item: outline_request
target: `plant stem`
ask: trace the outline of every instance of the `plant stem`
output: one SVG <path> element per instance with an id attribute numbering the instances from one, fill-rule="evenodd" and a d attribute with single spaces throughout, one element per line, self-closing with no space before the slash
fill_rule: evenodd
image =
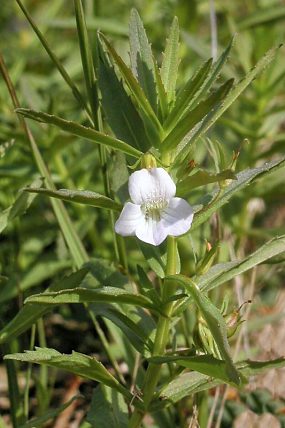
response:
<path id="1" fill-rule="evenodd" d="M 29 417 L 29 392 L 30 382 L 32 370 L 32 364 L 29 364 L 26 373 L 26 383 L 24 393 L 24 410 L 25 420 L 27 421 Z M 36 326 L 34 323 L 31 330 L 30 349 L 31 350 L 33 350 L 35 342 L 35 336 Z"/>
<path id="2" fill-rule="evenodd" d="M 164 316 L 160 315 L 158 322 L 155 340 L 154 343 L 153 356 L 163 355 L 169 336 L 169 332 L 171 321 L 171 317 L 174 305 L 174 303 L 172 302 L 165 305 Z M 161 365 L 150 363 L 147 369 L 143 389 L 143 393 L 145 409 L 147 409 L 155 394 L 155 390 L 160 376 Z M 176 239 L 169 235 L 167 242 L 167 256 L 166 275 L 172 275 L 176 274 L 176 262 L 177 258 L 176 256 L 177 246 Z M 162 293 L 162 299 L 164 303 L 171 297 L 175 291 L 175 283 L 168 281 L 164 281 Z M 136 409 L 131 418 L 129 424 L 129 428 L 136 428 L 140 427 L 144 414 L 144 413 Z"/>

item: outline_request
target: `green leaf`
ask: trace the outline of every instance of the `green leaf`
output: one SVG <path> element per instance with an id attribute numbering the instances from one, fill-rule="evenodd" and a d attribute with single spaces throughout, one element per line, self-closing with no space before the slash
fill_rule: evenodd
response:
<path id="1" fill-rule="evenodd" d="M 274 360 L 262 361 L 252 361 L 248 360 L 239 362 L 238 361 L 237 366 L 245 376 L 252 376 L 257 375 L 266 371 L 270 369 L 277 368 L 283 368 L 285 365 L 285 357 L 281 357 Z"/>
<path id="2" fill-rule="evenodd" d="M 33 201 L 35 197 L 34 195 L 29 195 L 21 191 L 19 196 L 17 197 L 15 201 L 11 206 L 0 213 L 0 233 L 8 226 L 9 222 L 19 216 L 24 215 L 27 210 Z M 36 189 L 40 188 L 42 184 L 42 179 L 36 179 L 31 186 Z"/>
<path id="3" fill-rule="evenodd" d="M 208 129 L 230 106 L 247 87 L 256 77 L 262 71 L 272 62 L 281 46 L 281 45 L 277 47 L 270 49 L 258 62 L 252 69 L 249 73 L 247 73 L 243 79 L 234 86 L 226 98 L 221 109 L 216 113 L 212 123 L 206 128 Z"/>
<path id="4" fill-rule="evenodd" d="M 222 358 L 225 360 L 227 375 L 232 382 L 238 385 L 240 381 L 239 375 L 230 355 L 230 349 L 227 337 L 227 329 L 225 321 L 219 310 L 197 286 L 192 280 L 182 275 L 175 275 L 167 277 L 169 279 L 178 282 L 183 285 L 189 295 L 193 298 L 203 317 L 207 323 L 209 329 L 217 345 Z"/>
<path id="5" fill-rule="evenodd" d="M 157 89 L 158 103 L 158 114 L 160 118 L 162 123 L 164 122 L 166 117 L 168 116 L 169 106 L 167 100 L 167 95 L 162 81 L 160 72 L 157 64 L 154 60 L 155 73 Z"/>
<path id="6" fill-rule="evenodd" d="M 179 62 L 179 25 L 177 17 L 174 17 L 170 31 L 169 37 L 167 41 L 165 52 L 163 56 L 161 71 L 161 76 L 162 80 L 167 96 L 168 103 L 171 104 L 175 99 L 175 92 L 176 84 Z"/>
<path id="7" fill-rule="evenodd" d="M 28 118 L 30 118 L 39 122 L 42 122 L 54 125 L 62 130 L 78 136 L 92 141 L 98 144 L 118 150 L 137 158 L 141 158 L 142 152 L 129 145 L 122 141 L 107 135 L 99 132 L 93 129 L 76 123 L 71 121 L 68 121 L 59 117 L 42 112 L 38 112 L 33 110 L 28 109 L 18 108 L 16 112 Z"/>
<path id="8" fill-rule="evenodd" d="M 177 196 L 184 197 L 189 195 L 193 189 L 207 184 L 219 182 L 224 181 L 228 179 L 235 180 L 236 176 L 232 170 L 225 170 L 221 172 L 216 174 L 210 173 L 205 170 L 200 170 L 185 179 L 181 181 L 177 184 Z"/>
<path id="9" fill-rule="evenodd" d="M 145 152 L 152 146 L 146 133 L 143 122 L 132 100 L 126 91 L 122 83 L 118 78 L 113 67 L 110 63 L 100 43 L 100 39 L 98 37 L 99 57 L 100 55 L 99 68 L 99 85 L 102 96 L 102 106 L 108 120 L 109 125 L 117 137 L 125 141 L 130 145 Z"/>
<path id="10" fill-rule="evenodd" d="M 138 106 L 144 111 L 145 115 L 151 123 L 150 122 L 149 126 L 153 125 L 157 132 L 161 131 L 161 125 L 148 100 L 142 88 L 134 76 L 131 70 L 125 63 L 105 37 L 106 36 L 102 35 L 101 36 L 108 50 L 108 52 L 118 67 L 134 98 L 137 102 Z"/>
<path id="11" fill-rule="evenodd" d="M 226 365 L 224 361 L 213 357 L 212 355 L 200 355 L 198 356 L 190 356 L 186 357 L 182 356 L 174 356 L 152 357 L 147 360 L 152 363 L 157 364 L 169 363 L 174 362 L 179 365 L 204 374 L 211 377 L 219 379 L 227 383 L 231 383 L 226 369 Z"/>
<path id="12" fill-rule="evenodd" d="M 214 380 L 208 376 L 197 372 L 188 372 L 182 374 L 178 376 L 173 380 L 162 388 L 160 392 L 160 399 L 165 401 L 166 403 L 168 402 L 175 403 L 179 401 L 183 398 L 202 391 L 210 389 L 224 382 L 218 380 Z"/>
<path id="13" fill-rule="evenodd" d="M 232 261 L 230 262 L 217 264 L 211 268 L 204 275 L 194 277 L 195 282 L 201 291 L 207 292 L 217 287 L 239 275 L 264 262 L 275 256 L 285 252 L 285 235 L 278 237 L 274 238 L 265 244 L 253 253 L 240 261 Z M 188 306 L 192 299 L 191 298 L 180 302 L 176 310 L 176 315 L 181 314 Z"/>
<path id="14" fill-rule="evenodd" d="M 129 32 L 130 44 L 130 53 L 131 65 L 133 73 L 138 80 L 146 95 L 154 111 L 156 111 L 157 105 L 157 96 L 155 78 L 155 71 L 152 53 L 142 21 L 136 9 L 132 9 L 130 16 Z"/>
<path id="15" fill-rule="evenodd" d="M 19 428 L 42 428 L 48 421 L 53 420 L 59 416 L 65 409 L 69 407 L 72 403 L 80 398 L 80 396 L 74 396 L 68 401 L 59 407 L 55 409 L 47 411 L 45 413 L 38 417 L 36 417 L 32 419 L 24 424 L 19 426 Z"/>
<path id="16" fill-rule="evenodd" d="M 110 373 L 94 356 L 92 357 L 73 351 L 72 354 L 63 354 L 53 349 L 36 347 L 36 351 L 27 351 L 24 353 L 9 354 L 4 356 L 4 360 L 13 360 L 46 365 L 52 367 L 65 370 L 82 377 L 102 383 L 120 392 L 129 398 L 130 394 Z"/>
<path id="17" fill-rule="evenodd" d="M 201 67 L 191 78 L 179 92 L 177 96 L 175 104 L 170 113 L 166 119 L 164 123 L 164 129 L 172 129 L 184 112 L 189 105 L 190 109 L 193 101 L 203 89 L 203 85 L 207 76 L 210 72 L 212 65 L 212 58 L 211 58 L 201 66 Z"/>
<path id="18" fill-rule="evenodd" d="M 220 105 L 225 98 L 233 84 L 233 79 L 230 79 L 204 101 L 200 103 L 197 107 L 192 110 L 188 111 L 178 122 L 172 131 L 165 138 L 162 143 L 161 148 L 164 152 L 176 148 L 181 140 L 192 130 L 194 126 L 202 120 L 215 106 Z"/>
<path id="19" fill-rule="evenodd" d="M 196 105 L 207 91 L 209 91 L 213 84 L 217 80 L 222 69 L 228 59 L 235 40 L 235 34 L 230 41 L 228 45 L 217 60 L 213 65 L 211 71 L 211 73 L 207 75 L 205 79 L 201 89 L 203 90 L 199 91 L 199 92 L 198 96 L 195 95 L 192 105 Z"/>
<path id="20" fill-rule="evenodd" d="M 200 373 L 194 372 L 187 372 L 178 376 L 172 381 L 161 388 L 160 395 L 161 400 L 169 401 L 173 403 L 180 401 L 183 398 L 201 391 L 210 389 L 223 383 L 219 380 L 214 380 L 210 377 Z M 262 362 L 246 361 L 236 363 L 237 368 L 239 369 L 242 375 L 247 376 L 257 375 L 267 369 L 285 367 L 285 358 L 279 358 L 275 360 Z"/>
<path id="21" fill-rule="evenodd" d="M 221 70 L 228 58 L 234 41 L 234 36 L 229 44 L 216 62 L 212 65 L 212 58 L 205 62 L 205 63 L 178 94 L 177 101 L 174 108 L 171 112 L 165 123 L 166 129 L 172 128 L 172 124 L 175 124 L 181 115 L 187 111 L 194 108 L 203 97 L 204 97 L 218 77 Z"/>
<path id="22" fill-rule="evenodd" d="M 100 385 L 94 389 L 91 402 L 90 409 L 88 412 L 86 420 L 89 422 L 92 428 L 128 428 L 128 409 L 127 405 L 123 399 L 121 395 L 107 387 Z"/>
<path id="23" fill-rule="evenodd" d="M 225 190 L 220 197 L 216 197 L 218 192 L 215 192 L 212 196 L 213 202 L 207 205 L 204 205 L 202 209 L 195 213 L 193 222 L 191 230 L 195 229 L 203 223 L 215 212 L 221 207 L 227 203 L 236 193 L 243 189 L 259 177 L 267 175 L 269 176 L 270 172 L 272 172 L 284 167 L 285 163 L 285 159 L 283 158 L 280 160 L 267 162 L 263 165 L 259 167 L 251 169 L 246 170 L 236 174 L 236 179 Z"/>
<path id="24" fill-rule="evenodd" d="M 251 71 L 238 83 L 231 90 L 224 99 L 222 105 L 217 106 L 205 117 L 201 123 L 198 128 L 183 146 L 179 148 L 179 152 L 176 161 L 180 162 L 187 157 L 191 146 L 194 142 L 209 130 L 209 129 L 220 117 L 231 105 L 238 97 L 256 77 L 275 57 L 280 46 L 270 50 L 262 57 Z"/>
<path id="25" fill-rule="evenodd" d="M 153 304 L 149 299 L 141 295 L 130 293 L 120 288 L 106 286 L 94 290 L 82 288 L 77 288 L 75 289 L 56 292 L 43 293 L 30 296 L 25 301 L 25 303 L 33 303 L 48 304 L 52 305 L 56 304 L 73 303 L 82 303 L 105 302 L 109 302 L 130 304 L 153 309 Z"/>
<path id="26" fill-rule="evenodd" d="M 110 209 L 110 210 L 121 211 L 122 207 L 120 204 L 107 197 L 92 191 L 71 190 L 67 189 L 52 190 L 46 189 L 39 189 L 31 187 L 25 188 L 23 190 L 30 193 L 38 193 L 43 194 L 47 196 L 71 202 L 83 204 L 96 207 Z"/>
<path id="27" fill-rule="evenodd" d="M 11 341 L 27 330 L 40 318 L 47 312 L 51 310 L 50 305 L 28 304 L 30 305 L 24 305 L 13 319 L 5 325 L 5 326 L 0 332 L 0 345 L 8 341 Z M 47 292 L 51 292 L 78 287 L 82 282 L 86 275 L 88 271 L 87 269 L 82 269 L 66 277 L 52 285 L 47 289 Z"/>
<path id="28" fill-rule="evenodd" d="M 243 260 L 224 263 L 217 265 L 212 268 L 204 275 L 195 279 L 200 289 L 206 292 L 228 281 L 252 268 L 257 265 L 285 251 L 285 235 L 274 238 L 262 246 Z"/>

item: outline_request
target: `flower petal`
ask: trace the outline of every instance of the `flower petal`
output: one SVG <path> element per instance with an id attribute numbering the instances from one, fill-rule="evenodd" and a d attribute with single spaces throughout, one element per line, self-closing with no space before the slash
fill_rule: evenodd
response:
<path id="1" fill-rule="evenodd" d="M 193 217 L 193 210 L 188 202 L 181 198 L 176 197 L 171 199 L 167 208 L 165 208 L 161 214 L 161 227 L 166 230 L 167 235 L 178 236 L 183 234 L 187 232 L 190 228 L 192 223 Z"/>
<path id="2" fill-rule="evenodd" d="M 129 202 L 127 202 L 124 206 L 122 211 L 118 219 L 115 224 L 115 232 L 123 236 L 135 236 L 135 231 L 139 224 L 144 220 L 144 216 L 139 205 L 134 204 Z"/>
<path id="3" fill-rule="evenodd" d="M 175 184 L 168 173 L 162 168 L 153 168 L 151 169 L 142 169 L 131 174 L 129 181 L 129 192 L 131 200 L 136 204 L 142 204 L 150 199 L 162 198 L 168 200 L 174 196 L 176 192 L 176 188 Z"/>
<path id="4" fill-rule="evenodd" d="M 142 241 L 156 246 L 160 245 L 165 239 L 167 236 L 167 231 L 165 228 L 161 227 L 161 221 L 156 221 L 150 218 L 148 220 L 144 219 L 144 221 L 139 224 L 137 228 L 135 233 L 138 238 Z"/>

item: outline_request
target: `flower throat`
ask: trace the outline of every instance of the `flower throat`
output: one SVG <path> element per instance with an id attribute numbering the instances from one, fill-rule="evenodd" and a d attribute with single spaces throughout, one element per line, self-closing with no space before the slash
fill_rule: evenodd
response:
<path id="1" fill-rule="evenodd" d="M 148 198 L 144 204 L 142 206 L 142 210 L 145 216 L 145 220 L 151 219 L 155 221 L 159 221 L 161 218 L 161 213 L 163 209 L 167 207 L 168 203 L 168 201 L 161 197 L 157 197 L 159 198 Z"/>

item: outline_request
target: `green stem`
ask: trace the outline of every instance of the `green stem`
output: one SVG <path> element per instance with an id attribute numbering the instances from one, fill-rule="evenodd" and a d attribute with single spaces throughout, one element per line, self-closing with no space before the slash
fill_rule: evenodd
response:
<path id="1" fill-rule="evenodd" d="M 165 305 L 165 315 L 159 317 L 155 339 L 154 343 L 153 356 L 163 355 L 168 341 L 172 314 L 174 303 L 172 302 Z M 143 393 L 145 409 L 147 410 L 155 394 L 155 390 L 160 376 L 161 365 L 150 363 L 147 369 L 143 389 Z M 167 258 L 166 275 L 176 275 L 176 262 L 177 258 L 176 256 L 177 246 L 176 239 L 169 235 L 167 243 Z M 175 292 L 175 283 L 166 280 L 163 285 L 162 298 L 165 303 Z M 141 423 L 144 416 L 144 413 L 136 409 L 131 418 L 129 424 L 129 428 L 137 428 L 141 426 Z"/>
<path id="2" fill-rule="evenodd" d="M 24 422 L 23 417 L 23 408 L 20 396 L 19 388 L 18 384 L 17 377 L 16 361 L 9 360 L 5 360 L 5 364 L 7 373 L 8 385 L 10 405 L 10 411 L 12 423 L 13 428 L 17 428 Z M 10 343 L 3 345 L 3 353 L 8 354 L 14 352 L 14 349 L 12 349 L 12 345 Z"/>
<path id="3" fill-rule="evenodd" d="M 41 365 L 39 371 L 40 369 L 39 378 L 39 384 L 41 389 L 40 393 L 42 393 L 41 398 L 42 396 L 42 400 L 40 400 L 39 405 L 40 411 L 43 413 L 47 408 L 49 403 L 50 397 L 50 393 L 48 387 L 48 367 L 45 365 Z M 40 318 L 37 322 L 37 327 L 39 344 L 41 348 L 43 348 L 47 347 L 45 331 L 44 325 L 43 318 Z"/>
<path id="4" fill-rule="evenodd" d="M 28 420 L 29 416 L 29 392 L 30 382 L 32 370 L 32 364 L 29 364 L 28 367 L 26 374 L 26 383 L 24 393 L 24 411 L 25 419 Z M 31 330 L 30 349 L 31 350 L 33 350 L 35 342 L 35 336 L 36 326 L 34 323 Z"/>

